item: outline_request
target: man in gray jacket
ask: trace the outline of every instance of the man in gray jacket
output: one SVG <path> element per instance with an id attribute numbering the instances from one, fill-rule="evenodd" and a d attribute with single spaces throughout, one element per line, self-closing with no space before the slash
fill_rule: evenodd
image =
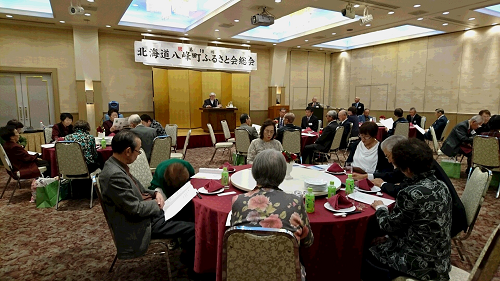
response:
<path id="1" fill-rule="evenodd" d="M 123 259 L 135 258 L 143 255 L 147 250 L 151 239 L 181 238 L 181 246 L 186 252 L 181 256 L 181 260 L 188 266 L 192 268 L 194 261 L 194 250 L 195 238 L 194 223 L 177 220 L 175 216 L 166 222 L 163 210 L 164 199 L 160 192 L 145 189 L 137 179 L 130 174 L 128 165 L 134 162 L 140 153 L 141 140 L 134 132 L 124 130 L 115 135 L 112 141 L 113 156 L 106 162 L 99 178 L 102 194 L 102 203 L 115 237 L 118 258 Z"/>
<path id="2" fill-rule="evenodd" d="M 259 138 L 259 136 L 255 127 L 252 126 L 252 124 L 251 119 L 249 115 L 245 113 L 242 113 L 240 117 L 241 126 L 237 129 L 245 129 L 248 133 L 251 141 L 254 139 Z"/>
<path id="3" fill-rule="evenodd" d="M 156 130 L 153 128 L 144 126 L 141 121 L 142 121 L 139 115 L 135 114 L 134 114 L 129 117 L 128 121 L 130 126 L 132 127 L 131 131 L 132 131 L 138 135 L 141 140 L 142 144 L 142 147 L 146 154 L 148 161 L 150 160 L 151 152 L 153 144 L 154 139 L 157 135 Z"/>

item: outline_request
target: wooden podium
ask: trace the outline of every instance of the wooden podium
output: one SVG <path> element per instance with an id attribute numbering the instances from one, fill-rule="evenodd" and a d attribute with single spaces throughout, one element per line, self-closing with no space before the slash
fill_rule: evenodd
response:
<path id="1" fill-rule="evenodd" d="M 212 125 L 214 132 L 223 132 L 221 121 L 226 120 L 228 124 L 230 131 L 234 131 L 236 127 L 236 116 L 235 112 L 238 108 L 199 108 L 202 110 L 201 121 L 204 132 L 209 132 L 207 125 L 208 122 Z"/>
<path id="2" fill-rule="evenodd" d="M 285 108 L 287 113 L 289 112 L 289 105 L 276 105 L 268 107 L 268 117 L 269 119 L 273 119 L 277 117 L 279 117 L 279 113 L 281 109 L 281 108 Z"/>

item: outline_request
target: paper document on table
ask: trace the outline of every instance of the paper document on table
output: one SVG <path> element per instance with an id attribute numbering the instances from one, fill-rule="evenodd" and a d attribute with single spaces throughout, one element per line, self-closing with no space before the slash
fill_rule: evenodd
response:
<path id="1" fill-rule="evenodd" d="M 165 201 L 163 209 L 165 217 L 165 221 L 167 221 L 174 216 L 187 204 L 188 204 L 197 193 L 196 188 L 195 190 L 189 181 L 186 184 Z"/>
<path id="2" fill-rule="evenodd" d="M 326 168 L 320 166 L 327 166 L 327 167 L 330 165 L 313 165 L 311 166 L 306 166 L 307 170 L 308 169 L 319 171 L 322 171 L 326 169 Z"/>
<path id="3" fill-rule="evenodd" d="M 228 214 L 226 221 L 226 226 L 229 227 L 231 226 L 231 220 L 232 212 L 231 210 Z"/>
<path id="4" fill-rule="evenodd" d="M 375 200 L 379 200 L 381 201 L 387 206 L 395 202 L 394 200 L 380 197 L 368 194 L 361 192 L 355 192 L 353 193 L 348 195 L 348 197 L 356 201 L 371 205 Z"/>
<path id="5" fill-rule="evenodd" d="M 198 173 L 193 176 L 192 178 L 205 179 L 209 179 L 220 180 L 221 178 L 222 169 L 206 168 L 200 168 Z"/>
<path id="6" fill-rule="evenodd" d="M 122 130 L 124 126 L 125 127 L 129 125 L 128 120 L 128 118 L 115 118 L 113 124 L 113 128 L 114 126 L 116 130 Z"/>
<path id="7" fill-rule="evenodd" d="M 52 148 L 56 145 L 53 143 L 49 143 L 51 144 L 42 144 L 41 147 L 44 148 Z"/>
<path id="8" fill-rule="evenodd" d="M 425 134 L 425 130 L 418 125 L 415 124 L 413 125 L 421 134 Z"/>
<path id="9" fill-rule="evenodd" d="M 381 119 L 379 122 L 383 124 L 386 128 L 391 129 L 393 128 L 393 124 L 394 122 L 392 118 L 388 118 L 390 119 Z"/>
<path id="10" fill-rule="evenodd" d="M 27 151 L 29 155 L 37 155 L 37 152 L 29 151 Z"/>
<path id="11" fill-rule="evenodd" d="M 306 168 L 306 166 L 296 163 L 294 163 L 293 166 L 294 167 Z"/>
<path id="12" fill-rule="evenodd" d="M 301 133 L 302 136 L 308 136 L 312 137 L 317 136 L 315 134 L 307 133 Z"/>

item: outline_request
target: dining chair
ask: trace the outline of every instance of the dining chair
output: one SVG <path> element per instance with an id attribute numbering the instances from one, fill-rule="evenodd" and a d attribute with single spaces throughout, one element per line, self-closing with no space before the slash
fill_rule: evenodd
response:
<path id="1" fill-rule="evenodd" d="M 155 171 L 157 166 L 162 162 L 171 158 L 171 151 L 172 139 L 170 135 L 166 136 L 160 136 L 156 137 L 153 141 L 153 145 L 151 153 L 151 158 L 149 164 L 151 173 Z"/>
<path id="2" fill-rule="evenodd" d="M 319 133 L 322 127 L 322 120 L 318 120 L 318 127 L 316 131 L 317 132 Z"/>
<path id="3" fill-rule="evenodd" d="M 436 157 L 435 160 L 437 161 L 440 156 L 445 155 L 441 152 L 440 147 L 440 146 L 437 139 L 434 128 L 431 126 L 429 129 L 432 139 L 433 149 L 434 147 L 434 152 L 436 153 Z"/>
<path id="4" fill-rule="evenodd" d="M 145 151 L 141 148 L 140 150 L 141 152 L 133 163 L 129 164 L 128 165 L 130 173 L 133 176 L 139 181 L 144 188 L 148 189 L 151 185 L 151 181 L 153 178 L 147 158 Z"/>
<path id="5" fill-rule="evenodd" d="M 442 135 L 441 133 L 441 137 L 442 138 L 438 139 L 438 141 L 442 147 L 442 143 L 444 142 L 445 138 L 445 133 L 446 133 L 449 126 L 450 121 L 448 120 L 446 124 L 444 129 L 443 130 Z"/>
<path id="6" fill-rule="evenodd" d="M 208 162 L 211 163 L 218 149 L 224 149 L 224 151 L 227 150 L 229 151 L 229 162 L 232 162 L 231 147 L 232 149 L 233 143 L 231 142 L 216 142 L 216 138 L 211 124 L 209 123 L 208 122 L 207 126 L 209 130 L 211 138 L 214 148 L 214 152 L 210 161 Z"/>
<path id="7" fill-rule="evenodd" d="M 223 240 L 222 265 L 222 280 L 237 280 L 241 281 L 260 280 L 301 280 L 301 266 L 299 260 L 299 245 L 296 238 L 291 231 L 283 229 L 256 227 L 238 226 L 233 226 L 225 232 Z"/>
<path id="8" fill-rule="evenodd" d="M 47 144 L 52 142 L 52 129 L 53 131 L 52 127 L 45 127 L 44 129 L 44 133 L 45 143 Z"/>
<path id="9" fill-rule="evenodd" d="M 472 167 L 479 166 L 492 170 L 494 172 L 500 172 L 499 143 L 498 139 L 495 137 L 486 136 L 478 135 L 473 138 L 472 157 L 471 161 L 472 163 Z M 500 182 L 497 190 L 496 197 L 497 199 L 500 194 Z M 470 177 L 471 172 L 470 168 L 468 178 Z"/>
<path id="10" fill-rule="evenodd" d="M 422 115 L 420 124 L 417 124 L 423 129 L 425 129 L 426 118 L 427 117 L 423 116 Z"/>
<path id="11" fill-rule="evenodd" d="M 235 138 L 232 138 L 231 135 L 229 127 L 226 120 L 221 120 L 221 123 L 225 139 L 226 142 L 230 142 L 234 143 L 235 142 Z"/>
<path id="12" fill-rule="evenodd" d="M 394 135 L 400 135 L 405 137 L 408 138 L 409 134 L 409 124 L 411 123 L 397 123 L 396 127 L 394 131 Z"/>
<path id="13" fill-rule="evenodd" d="M 2 163 L 8 174 L 9 178 L 0 196 L 0 200 L 2 198 L 6 190 L 12 179 L 16 180 L 16 186 L 14 189 L 8 202 L 10 204 L 16 190 L 20 188 L 20 180 L 26 180 L 33 179 L 33 176 L 23 170 L 19 171 L 15 171 L 8 156 L 5 151 L 2 145 L 0 145 L 0 155 Z M 48 169 L 45 167 L 37 167 L 40 172 L 40 176 L 42 176 L 42 173 Z"/>
<path id="14" fill-rule="evenodd" d="M 349 132 L 346 139 L 347 145 L 344 149 L 343 155 L 344 153 L 344 158 L 348 158 L 347 157 L 346 155 L 349 149 L 349 147 L 351 143 L 351 136 L 353 125 L 353 123 L 350 123 L 350 127 Z"/>
<path id="15" fill-rule="evenodd" d="M 246 129 L 242 128 L 237 128 L 235 131 L 235 142 L 236 154 L 245 157 L 245 164 L 246 162 L 246 158 L 248 154 L 248 150 L 251 142 L 250 141 L 250 135 L 248 131 Z"/>
<path id="16" fill-rule="evenodd" d="M 340 165 L 341 165 L 341 161 L 338 155 L 338 152 L 340 148 L 340 145 L 344 129 L 344 127 L 339 126 L 341 127 L 337 127 L 334 138 L 332 142 L 331 146 L 328 152 L 314 151 L 314 155 L 318 154 L 319 155 L 318 159 L 327 159 L 326 156 L 329 155 L 331 159 L 331 157 L 332 153 L 336 153 L 335 154 Z"/>
<path id="17" fill-rule="evenodd" d="M 500 224 L 493 231 L 482 250 L 470 273 L 464 270 L 454 266 L 452 266 L 449 275 L 451 281 L 476 281 L 480 280 L 483 281 L 492 280 L 496 273 L 500 263 Z M 398 277 L 392 281 L 420 281 L 416 279 L 405 277 Z"/>
<path id="18" fill-rule="evenodd" d="M 290 153 L 299 154 L 301 153 L 301 131 L 297 129 L 298 130 L 288 131 L 284 130 L 283 135 L 282 146 L 284 150 Z"/>
<path id="19" fill-rule="evenodd" d="M 93 183 L 92 178 L 93 178 L 102 171 L 98 169 L 92 172 L 89 172 L 83 152 L 80 144 L 73 141 L 58 141 L 55 145 L 56 158 L 59 178 L 56 205 L 56 210 L 58 209 L 61 181 L 64 179 L 70 180 L 83 179 L 90 179 L 91 194 L 90 201 L 90 209 L 93 205 Z M 70 188 L 71 186 L 71 180 L 70 182 Z"/>
<path id="20" fill-rule="evenodd" d="M 188 132 L 184 142 L 184 145 L 182 153 L 171 153 L 171 159 L 180 159 L 184 160 L 186 156 L 187 150 L 187 146 L 188 148 L 191 132 L 191 128 Z"/>
<path id="21" fill-rule="evenodd" d="M 160 244 L 165 247 L 165 251 L 157 253 L 152 253 L 153 256 L 161 256 L 166 254 L 167 263 L 168 279 L 172 281 L 171 269 L 169 257 L 169 251 L 168 244 L 172 239 L 152 239 L 149 244 Z M 103 213 L 109 229 L 114 243 L 117 249 L 117 245 L 114 233 L 113 228 L 108 217 L 108 211 L 106 206 L 103 202 L 102 192 L 99 180 L 97 178 L 97 189 L 98 197 L 101 203 Z M 118 252 L 117 252 L 111 265 L 108 271 L 109 273 L 113 271 L 112 270 L 118 258 Z M 143 152 L 141 155 L 146 153 Z"/>
<path id="22" fill-rule="evenodd" d="M 172 141 L 172 142 L 171 146 L 174 151 L 175 152 L 176 152 L 177 146 L 178 127 L 178 125 L 176 124 L 166 124 L 165 127 L 165 131 L 167 135 L 171 137 Z"/>

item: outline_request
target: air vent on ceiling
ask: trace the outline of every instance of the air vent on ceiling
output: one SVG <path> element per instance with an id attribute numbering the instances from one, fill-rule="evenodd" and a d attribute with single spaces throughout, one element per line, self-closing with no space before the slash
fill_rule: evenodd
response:
<path id="1" fill-rule="evenodd" d="M 366 5 L 377 8 L 393 10 L 401 8 L 398 6 L 392 5 L 375 1 L 369 0 L 365 0 L 361 2 L 358 3 L 361 5 Z M 353 2 L 349 0 L 341 0 L 344 2 L 351 3 L 349 2 Z M 355 0 L 354 2 L 356 2 Z"/>
<path id="2" fill-rule="evenodd" d="M 471 25 L 470 23 L 466 23 L 466 22 L 453 19 L 439 16 L 434 18 L 435 19 L 439 21 L 451 23 L 450 22 L 457 24 L 463 25 L 467 25 L 467 26 Z"/>
<path id="3" fill-rule="evenodd" d="M 313 39 L 323 39 L 327 37 L 324 36 L 315 36 L 317 37 L 313 37 Z"/>
<path id="4" fill-rule="evenodd" d="M 219 25 L 219 27 L 228 28 L 230 28 L 234 26 L 233 24 L 229 24 L 226 23 Z"/>
<path id="5" fill-rule="evenodd" d="M 12 19 L 0 19 L 0 21 L 4 22 L 5 23 L 25 23 L 29 24 L 44 25 L 50 25 L 52 26 L 56 24 L 51 22 L 46 22 L 32 21 L 28 20 Z"/>
<path id="6" fill-rule="evenodd" d="M 416 11 L 409 13 L 410 15 L 417 16 L 429 13 L 427 11 L 419 10 L 417 11 Z"/>

